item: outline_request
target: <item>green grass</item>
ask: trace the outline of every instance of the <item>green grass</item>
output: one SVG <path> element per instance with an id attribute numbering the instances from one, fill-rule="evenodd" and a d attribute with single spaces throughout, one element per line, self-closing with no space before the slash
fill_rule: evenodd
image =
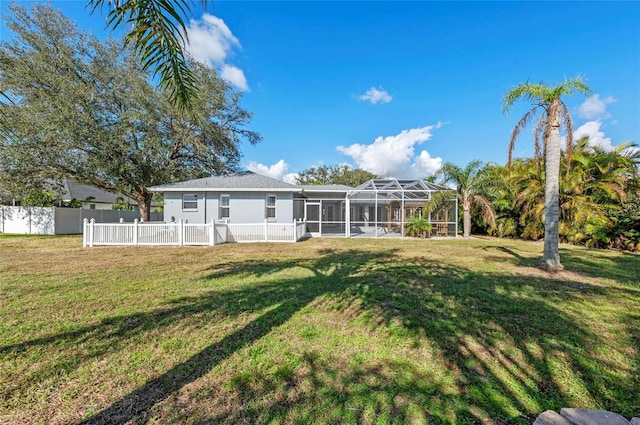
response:
<path id="1" fill-rule="evenodd" d="M 563 246 L 561 256 L 567 271 L 552 276 L 537 269 L 542 244 L 489 238 L 470 240 L 369 240 L 315 239 L 296 244 L 242 244 L 203 248 L 81 248 L 80 237 L 0 237 L 0 423 L 16 424 L 253 423 L 285 424 L 530 423 L 540 411 L 568 406 L 612 410 L 629 417 L 640 413 L 640 255 Z"/>

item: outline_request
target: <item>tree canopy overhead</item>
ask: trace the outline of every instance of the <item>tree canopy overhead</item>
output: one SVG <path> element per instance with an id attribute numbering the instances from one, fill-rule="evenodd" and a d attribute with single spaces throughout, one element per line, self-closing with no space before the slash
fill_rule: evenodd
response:
<path id="1" fill-rule="evenodd" d="M 359 169 L 355 169 L 345 164 L 331 166 L 321 165 L 317 167 L 311 167 L 299 173 L 296 179 L 296 184 L 307 185 L 317 185 L 338 184 L 356 187 L 372 179 L 378 178 L 378 176 L 365 170 Z"/>
<path id="2" fill-rule="evenodd" d="M 240 156 L 239 145 L 243 140 L 255 145 L 261 138 L 259 134 L 246 128 L 252 115 L 240 106 L 241 94 L 235 91 L 210 68 L 196 62 L 189 64 L 196 78 L 199 97 L 191 112 L 184 111 L 168 101 L 163 89 L 152 84 L 152 79 L 133 50 L 114 40 L 99 40 L 90 34 L 81 32 L 63 14 L 47 5 L 35 4 L 29 9 L 13 3 L 5 24 L 17 35 L 13 40 L 0 42 L 0 89 L 7 97 L 3 103 L 0 123 L 4 131 L 0 144 L 0 170 L 15 180 L 37 180 L 42 177 L 72 177 L 81 182 L 125 195 L 138 202 L 143 218 L 148 218 L 151 194 L 146 187 L 174 181 L 236 171 Z"/>

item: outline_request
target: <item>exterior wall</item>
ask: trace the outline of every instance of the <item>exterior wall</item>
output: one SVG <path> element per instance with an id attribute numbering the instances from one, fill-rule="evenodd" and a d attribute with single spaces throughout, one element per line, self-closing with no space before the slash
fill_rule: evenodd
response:
<path id="1" fill-rule="evenodd" d="M 111 210 L 111 203 L 105 203 L 89 201 L 87 202 L 83 202 L 82 209 L 90 209 L 107 210 Z M 91 205 L 95 206 L 93 207 L 95 208 L 91 208 Z"/>
<path id="2" fill-rule="evenodd" d="M 164 221 L 169 222 L 174 221 L 178 222 L 180 220 L 187 221 L 190 223 L 205 223 L 206 215 L 206 205 L 204 196 L 205 192 L 168 192 L 164 194 Z M 197 195 L 197 209 L 193 210 L 183 210 L 183 195 L 185 193 Z M 212 195 L 208 192 L 207 198 Z"/>
<path id="3" fill-rule="evenodd" d="M 259 223 L 264 221 L 266 217 L 266 195 L 271 194 L 276 196 L 276 218 L 269 221 L 289 223 L 293 221 L 293 193 L 250 192 L 238 192 L 234 193 L 228 193 L 231 195 L 230 202 L 230 214 L 229 221 L 232 223 Z"/>
<path id="4" fill-rule="evenodd" d="M 165 221 L 169 222 L 172 218 L 176 221 L 182 220 L 191 223 L 207 223 L 212 220 L 221 221 L 219 207 L 221 194 L 230 195 L 229 210 L 229 223 L 262 223 L 266 216 L 266 195 L 271 194 L 276 195 L 276 218 L 269 221 L 291 223 L 293 219 L 293 193 L 249 192 L 237 192 L 227 191 L 225 192 L 164 192 L 164 213 Z M 198 210 L 182 210 L 183 193 L 198 194 Z"/>

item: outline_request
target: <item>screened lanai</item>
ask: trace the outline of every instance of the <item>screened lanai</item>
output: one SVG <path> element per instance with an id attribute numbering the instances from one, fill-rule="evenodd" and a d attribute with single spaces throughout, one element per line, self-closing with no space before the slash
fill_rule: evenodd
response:
<path id="1" fill-rule="evenodd" d="M 303 186 L 303 195 L 294 199 L 294 216 L 306 219 L 308 232 L 313 236 L 360 237 L 405 237 L 407 221 L 413 217 L 426 217 L 432 224 L 432 236 L 457 236 L 457 199 L 445 200 L 437 210 L 431 213 L 424 211 L 425 204 L 431 199 L 434 192 L 447 190 L 446 188 L 421 180 L 374 179 L 356 188 L 337 185 L 313 186 Z"/>
<path id="2" fill-rule="evenodd" d="M 397 237 L 406 236 L 406 222 L 413 217 L 427 217 L 432 225 L 432 236 L 448 236 L 452 237 L 457 235 L 457 199 L 444 200 L 439 208 L 435 211 L 430 213 L 425 211 L 425 204 L 433 198 L 433 192 L 448 190 L 441 186 L 422 180 L 375 179 L 367 182 L 349 192 L 346 199 L 347 209 L 346 220 L 347 224 L 345 236 L 350 237 L 364 236 L 373 237 Z"/>

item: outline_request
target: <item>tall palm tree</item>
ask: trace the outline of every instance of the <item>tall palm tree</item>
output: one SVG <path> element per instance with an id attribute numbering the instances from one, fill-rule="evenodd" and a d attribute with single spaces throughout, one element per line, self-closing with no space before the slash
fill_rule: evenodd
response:
<path id="1" fill-rule="evenodd" d="M 443 184 L 453 183 L 456 187 L 455 192 L 463 208 L 463 234 L 464 238 L 470 237 L 471 221 L 471 210 L 473 206 L 478 206 L 482 213 L 483 217 L 491 226 L 495 225 L 495 214 L 491 202 L 488 198 L 487 194 L 504 180 L 495 177 L 491 171 L 490 167 L 485 165 L 479 160 L 473 160 L 464 169 L 452 163 L 448 162 L 443 165 L 439 172 L 443 177 Z"/>
<path id="2" fill-rule="evenodd" d="M 193 0 L 88 0 L 88 5 L 93 11 L 108 6 L 107 25 L 114 28 L 123 25 L 129 26 L 124 41 L 133 44 L 137 52 L 141 57 L 144 70 L 153 69 L 155 75 L 160 75 L 160 85 L 169 91 L 169 99 L 182 110 L 190 112 L 193 108 L 198 98 L 195 75 L 188 65 L 183 49 L 184 42 L 187 35 L 185 19 L 190 13 Z M 206 7 L 207 0 L 201 0 L 202 6 Z"/>
<path id="3" fill-rule="evenodd" d="M 570 158 L 573 142 L 572 138 L 573 128 L 573 121 L 566 105 L 561 97 L 578 93 L 588 94 L 590 90 L 582 78 L 578 76 L 568 79 L 556 86 L 550 86 L 543 83 L 533 84 L 528 82 L 522 83 L 505 94 L 502 100 L 503 112 L 508 113 L 513 105 L 520 100 L 527 100 L 533 106 L 520 120 L 514 128 L 509 145 L 509 164 L 511 160 L 516 138 L 540 111 L 540 116 L 534 132 L 536 155 L 540 153 L 540 135 L 542 135 L 544 154 L 545 176 L 545 226 L 544 249 L 543 257 L 541 261 L 541 268 L 553 272 L 559 271 L 564 268 L 560 262 L 558 229 L 559 217 L 559 177 L 561 150 L 561 142 L 560 127 L 566 131 L 567 154 Z"/>

